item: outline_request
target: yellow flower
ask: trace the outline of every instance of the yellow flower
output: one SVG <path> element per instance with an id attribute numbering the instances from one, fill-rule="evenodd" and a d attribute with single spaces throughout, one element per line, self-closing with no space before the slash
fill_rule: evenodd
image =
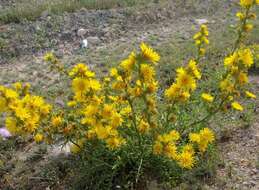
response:
<path id="1" fill-rule="evenodd" d="M 179 94 L 179 100 L 183 102 L 187 101 L 190 97 L 190 93 L 187 91 L 185 91 Z"/>
<path id="2" fill-rule="evenodd" d="M 245 91 L 245 93 L 247 97 L 255 99 L 256 97 L 256 95 L 248 91 Z"/>
<path id="3" fill-rule="evenodd" d="M 237 12 L 236 15 L 240 20 L 243 20 L 245 17 L 243 13 L 239 12 Z"/>
<path id="4" fill-rule="evenodd" d="M 206 52 L 205 48 L 200 48 L 199 51 L 200 55 L 204 55 Z"/>
<path id="5" fill-rule="evenodd" d="M 141 43 L 140 47 L 142 54 L 143 58 L 144 58 L 150 61 L 155 64 L 156 63 L 160 60 L 160 57 L 158 53 L 157 53 L 150 47 L 144 43 Z"/>
<path id="6" fill-rule="evenodd" d="M 239 111 L 243 111 L 243 107 L 237 102 L 233 102 L 231 105 L 233 109 L 235 109 Z"/>
<path id="7" fill-rule="evenodd" d="M 73 79 L 72 83 L 72 87 L 75 93 L 83 93 L 87 91 L 89 87 L 89 81 L 86 79 L 80 78 L 76 78 L 74 79 Z"/>
<path id="8" fill-rule="evenodd" d="M 204 36 L 208 36 L 209 34 L 207 26 L 204 24 L 202 24 L 200 28 L 201 32 Z"/>
<path id="9" fill-rule="evenodd" d="M 123 121 L 123 120 L 120 114 L 116 112 L 114 113 L 113 114 L 110 119 L 110 125 L 114 128 L 115 128 L 121 125 Z"/>
<path id="10" fill-rule="evenodd" d="M 83 111 L 83 114 L 87 117 L 94 117 L 94 115 L 98 113 L 98 106 L 97 106 L 93 104 L 88 104 L 90 105 L 87 105 Z"/>
<path id="11" fill-rule="evenodd" d="M 243 50 L 242 50 L 238 52 L 239 54 L 239 58 L 246 67 L 249 68 L 253 65 L 254 62 L 252 53 L 250 49 L 245 49 Z"/>
<path id="12" fill-rule="evenodd" d="M 52 125 L 52 126 L 56 127 L 60 126 L 63 122 L 63 120 L 61 116 L 57 116 L 53 117 L 51 121 Z"/>
<path id="13" fill-rule="evenodd" d="M 95 126 L 95 131 L 98 139 L 103 140 L 107 138 L 108 138 L 108 137 L 110 133 L 110 128 L 108 127 L 101 126 L 97 126 L 96 128 Z"/>
<path id="14" fill-rule="evenodd" d="M 234 54 L 229 56 L 224 59 L 224 63 L 225 67 L 226 67 L 230 68 L 236 64 L 238 58 L 238 54 L 235 52 Z"/>
<path id="15" fill-rule="evenodd" d="M 112 138 L 108 138 L 106 141 L 107 145 L 109 149 L 113 150 L 119 147 L 125 143 L 125 140 L 119 137 L 110 137 Z"/>
<path id="16" fill-rule="evenodd" d="M 53 53 L 51 52 L 49 52 L 45 54 L 43 58 L 45 60 L 43 61 L 49 62 L 53 62 L 55 59 L 55 57 Z"/>
<path id="17" fill-rule="evenodd" d="M 208 143 L 212 143 L 215 139 L 214 133 L 208 128 L 205 128 L 201 130 L 200 133 L 200 139 L 201 143 L 202 141 L 206 141 Z"/>
<path id="18" fill-rule="evenodd" d="M 115 112 L 115 110 L 113 106 L 114 105 L 109 104 L 105 104 L 102 111 L 102 116 L 107 119 L 111 117 Z"/>
<path id="19" fill-rule="evenodd" d="M 206 141 L 201 141 L 198 145 L 199 151 L 202 153 L 206 152 L 206 151 L 208 147 L 208 142 Z"/>
<path id="20" fill-rule="evenodd" d="M 240 0 L 240 5 L 243 7 L 248 7 L 253 5 L 254 1 L 255 0 Z"/>
<path id="21" fill-rule="evenodd" d="M 69 76 L 72 77 L 81 77 L 85 78 L 83 77 L 91 78 L 95 76 L 95 73 L 88 70 L 88 68 L 85 64 L 81 63 L 78 63 L 77 65 L 73 67 L 73 69 L 69 72 Z"/>
<path id="22" fill-rule="evenodd" d="M 133 69 L 136 62 L 136 56 L 135 52 L 132 52 L 129 57 L 125 60 L 121 62 L 120 66 L 125 70 L 123 71 L 131 71 Z"/>
<path id="23" fill-rule="evenodd" d="M 190 90 L 188 89 L 195 90 L 196 88 L 196 83 L 193 77 L 186 72 L 183 68 L 179 68 L 178 70 L 177 68 L 177 79 L 176 77 L 177 84 L 183 88 L 187 89 Z"/>
<path id="24" fill-rule="evenodd" d="M 161 142 L 157 141 L 155 141 L 155 144 L 153 146 L 153 150 L 154 154 L 159 155 L 161 155 L 163 150 L 163 146 Z"/>
<path id="25" fill-rule="evenodd" d="M 178 131 L 174 130 L 173 130 L 169 132 L 169 135 L 171 139 L 171 141 L 176 141 L 180 139 L 180 135 Z"/>
<path id="26" fill-rule="evenodd" d="M 247 32 L 249 32 L 255 27 L 251 24 L 246 24 L 245 26 L 244 24 L 244 30 Z"/>
<path id="27" fill-rule="evenodd" d="M 42 115 L 46 116 L 48 113 L 49 115 L 49 113 L 52 108 L 52 106 L 48 104 L 44 104 L 46 105 L 41 106 L 40 111 Z"/>
<path id="28" fill-rule="evenodd" d="M 151 94 L 157 91 L 158 87 L 158 82 L 154 81 L 152 81 L 148 83 L 147 86 L 147 93 L 151 93 Z"/>
<path id="29" fill-rule="evenodd" d="M 170 100 L 171 100 L 178 96 L 180 89 L 181 89 L 179 85 L 175 83 L 173 83 L 169 88 L 165 90 L 165 97 Z"/>
<path id="30" fill-rule="evenodd" d="M 39 133 L 37 133 L 34 137 L 34 141 L 37 143 L 39 143 L 43 141 L 43 135 Z"/>
<path id="31" fill-rule="evenodd" d="M 154 74 L 155 76 L 155 72 L 154 68 L 146 64 L 141 64 L 140 69 L 141 76 L 143 77 L 144 81 L 147 81 L 145 82 L 153 80 Z"/>
<path id="32" fill-rule="evenodd" d="M 192 60 L 191 59 L 188 65 L 187 69 L 189 69 L 195 78 L 196 77 L 198 79 L 199 79 L 201 78 L 201 74 L 199 70 L 198 69 L 196 61 Z"/>
<path id="33" fill-rule="evenodd" d="M 17 82 L 13 84 L 13 85 L 16 90 L 16 91 L 20 91 L 22 88 L 22 83 L 21 82 Z"/>
<path id="34" fill-rule="evenodd" d="M 169 143 L 165 145 L 164 149 L 164 153 L 168 158 L 172 159 L 176 159 L 177 157 L 177 149 L 176 145 L 172 143 Z"/>
<path id="35" fill-rule="evenodd" d="M 201 97 L 204 98 L 202 99 L 208 102 L 213 102 L 214 98 L 214 97 L 207 93 L 202 93 Z"/>
<path id="36" fill-rule="evenodd" d="M 224 79 L 224 80 L 220 82 L 220 87 L 221 91 L 228 93 L 232 93 L 233 92 L 235 88 L 233 83 L 231 83 L 233 82 L 228 79 L 230 78 L 228 78 Z"/>
<path id="37" fill-rule="evenodd" d="M 92 79 L 90 79 L 89 82 L 89 88 L 93 90 L 94 91 L 99 91 L 101 89 L 101 85 L 98 80 Z"/>
<path id="38" fill-rule="evenodd" d="M 178 163 L 181 168 L 188 169 L 192 169 L 194 165 L 195 161 L 195 160 L 192 153 L 184 151 L 185 152 L 183 152 L 179 155 L 178 162 Z"/>
<path id="39" fill-rule="evenodd" d="M 28 110 L 20 106 L 16 108 L 15 111 L 16 116 L 20 119 L 24 121 L 25 120 L 29 118 L 30 116 Z"/>
<path id="40" fill-rule="evenodd" d="M 18 130 L 17 126 L 17 122 L 16 119 L 15 119 L 12 117 L 7 117 L 5 120 L 5 126 L 10 133 L 12 134 L 16 134 Z"/>
<path id="41" fill-rule="evenodd" d="M 72 107 L 76 106 L 77 102 L 76 104 L 76 101 L 69 101 L 67 104 L 68 107 Z"/>
<path id="42" fill-rule="evenodd" d="M 182 152 L 188 152 L 192 154 L 193 156 L 195 153 L 195 152 L 192 144 L 187 144 L 182 147 Z"/>
<path id="43" fill-rule="evenodd" d="M 139 132 L 141 133 L 145 133 L 149 131 L 150 127 L 148 123 L 146 121 L 142 120 L 141 120 L 139 125 L 138 128 Z"/>
<path id="44" fill-rule="evenodd" d="M 242 72 L 240 72 L 238 76 L 238 81 L 240 84 L 244 84 L 248 83 L 248 77 L 246 73 Z"/>
<path id="45" fill-rule="evenodd" d="M 24 124 L 24 128 L 25 126 L 26 131 L 30 132 L 34 132 L 38 127 L 37 121 L 35 120 L 28 120 L 30 121 L 26 121 Z"/>
<path id="46" fill-rule="evenodd" d="M 124 116 L 129 116 L 132 112 L 132 110 L 130 106 L 126 106 L 128 107 L 125 107 L 120 110 L 120 114 Z"/>
<path id="47" fill-rule="evenodd" d="M 14 99 L 18 98 L 19 95 L 18 95 L 16 91 L 9 89 L 5 89 L 4 94 L 7 99 Z"/>
<path id="48" fill-rule="evenodd" d="M 195 143 L 200 143 L 201 137 L 200 139 L 200 134 L 195 133 L 191 133 L 190 132 L 189 137 L 190 142 Z"/>
<path id="49" fill-rule="evenodd" d="M 119 76 L 118 74 L 118 70 L 115 68 L 111 68 L 110 71 L 110 75 L 111 77 L 115 77 L 115 78 Z"/>

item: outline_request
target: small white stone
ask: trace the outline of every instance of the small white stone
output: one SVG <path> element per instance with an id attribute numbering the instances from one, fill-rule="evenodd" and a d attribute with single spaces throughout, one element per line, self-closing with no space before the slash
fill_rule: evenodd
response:
<path id="1" fill-rule="evenodd" d="M 87 48 L 88 44 L 88 40 L 86 39 L 85 38 L 82 42 L 82 46 L 83 48 Z"/>
<path id="2" fill-rule="evenodd" d="M 99 37 L 95 36 L 91 36 L 87 38 L 88 41 L 90 45 L 98 45 L 101 41 Z"/>
<path id="3" fill-rule="evenodd" d="M 195 19 L 195 21 L 198 25 L 207 24 L 208 24 L 208 20 L 206 19 Z"/>
<path id="4" fill-rule="evenodd" d="M 85 37 L 84 36 L 87 32 L 87 30 L 82 28 L 77 31 L 77 35 L 81 37 Z"/>

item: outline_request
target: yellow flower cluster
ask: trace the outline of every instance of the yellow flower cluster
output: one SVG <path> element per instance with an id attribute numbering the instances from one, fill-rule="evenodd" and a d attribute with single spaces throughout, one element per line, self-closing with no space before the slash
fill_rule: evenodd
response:
<path id="1" fill-rule="evenodd" d="M 154 154 L 159 155 L 163 155 L 171 159 L 176 161 L 179 165 L 179 166 L 183 168 L 190 169 L 194 167 L 195 161 L 195 152 L 194 145 L 198 144 L 198 148 L 200 152 L 204 153 L 207 149 L 208 145 L 214 141 L 215 140 L 214 135 L 214 133 L 208 128 L 204 128 L 198 133 L 190 133 L 189 135 L 189 139 L 190 143 L 188 143 L 185 145 L 181 147 L 177 147 L 177 142 L 180 138 L 180 134 L 177 131 L 173 130 L 168 133 L 163 135 L 159 135 L 153 146 L 153 150 Z"/>
<path id="2" fill-rule="evenodd" d="M 41 124 L 48 116 L 51 110 L 52 106 L 46 103 L 45 102 L 42 97 L 36 96 L 29 94 L 30 85 L 28 84 L 15 83 L 12 88 L 8 88 L 0 85 L 0 113 L 5 111 L 6 118 L 5 123 L 8 130 L 13 134 L 25 135 L 29 133 L 30 134 L 35 134 L 35 141 L 42 141 L 43 137 L 41 134 L 38 134 L 38 130 Z"/>
<path id="3" fill-rule="evenodd" d="M 206 44 L 210 44 L 209 43 L 208 37 L 209 33 L 206 25 L 202 24 L 200 28 L 200 31 L 193 36 L 193 38 L 195 41 L 196 46 L 198 47 L 199 55 L 201 55 L 201 56 L 205 54 L 205 48 L 204 48 Z"/>
<path id="4" fill-rule="evenodd" d="M 240 49 L 236 51 L 232 54 L 225 58 L 224 63 L 225 67 L 227 71 L 226 75 L 220 83 L 220 88 L 224 98 L 226 98 L 230 100 L 231 101 L 236 98 L 239 98 L 241 94 L 245 94 L 247 97 L 251 98 L 255 98 L 256 96 L 252 93 L 248 91 L 245 91 L 245 85 L 249 82 L 248 79 L 248 70 L 254 63 L 253 57 L 252 53 L 250 49 L 246 48 L 247 49 Z M 243 110 L 243 108 L 238 102 L 234 102 L 231 104 L 234 109 L 241 111 Z"/>
<path id="5" fill-rule="evenodd" d="M 124 101 L 125 106 L 129 107 L 133 110 L 133 103 L 136 99 L 140 99 L 144 103 L 145 107 L 145 111 L 138 119 L 134 115 L 135 124 L 139 131 L 142 133 L 149 131 L 150 127 L 154 128 L 155 125 L 151 118 L 153 114 L 151 113 L 156 113 L 156 94 L 158 87 L 158 83 L 155 78 L 156 74 L 154 66 L 160 60 L 160 56 L 150 47 L 143 42 L 140 46 L 140 53 L 136 54 L 135 52 L 132 52 L 127 59 L 123 60 L 120 64 L 118 68 L 112 68 L 110 72 L 111 82 L 111 88 L 119 93 L 118 94 Z"/>
<path id="6" fill-rule="evenodd" d="M 105 142 L 110 149 L 117 148 L 122 145 L 125 141 L 119 134 L 118 129 L 121 125 L 123 121 L 123 117 L 117 109 L 116 97 L 105 97 L 102 93 L 102 88 L 101 84 L 95 77 L 95 73 L 89 70 L 86 65 L 81 63 L 77 65 L 69 72 L 69 76 L 72 77 L 72 87 L 74 94 L 73 100 L 68 103 L 68 106 L 78 106 L 78 108 L 75 112 L 82 116 L 81 120 L 81 124 L 85 126 L 85 135 L 86 139 L 92 139 L 96 138 Z M 61 121 L 60 122 L 61 118 L 53 118 L 52 125 L 60 125 Z M 80 144 L 83 144 L 82 140 L 80 140 Z"/>
<path id="7" fill-rule="evenodd" d="M 259 0 L 240 0 L 240 5 L 245 8 L 248 8 L 254 5 L 255 4 L 259 4 Z"/>
<path id="8" fill-rule="evenodd" d="M 197 63 L 193 60 L 191 60 L 188 65 L 188 66 L 184 68 L 182 67 L 177 69 L 176 72 L 177 73 L 176 78 L 176 82 L 172 84 L 169 88 L 165 90 L 165 97 L 172 102 L 183 102 L 187 101 L 190 97 L 190 92 L 194 91 L 196 89 L 197 85 L 197 79 L 199 79 L 201 78 L 201 74 L 197 66 Z"/>
<path id="9" fill-rule="evenodd" d="M 91 72 L 87 67 L 87 66 L 81 63 L 77 65 L 69 72 L 69 76 L 72 77 L 72 87 L 74 94 L 74 101 L 80 102 L 84 102 L 88 94 L 95 93 L 101 90 L 101 85 L 99 81 L 95 79 L 95 73 Z"/>
<path id="10" fill-rule="evenodd" d="M 235 109 L 241 111 L 245 108 L 236 100 L 244 95 L 252 99 L 257 97 L 245 87 L 248 82 L 248 70 L 254 63 L 252 52 L 249 48 L 239 48 L 243 31 L 248 31 L 247 19 L 255 18 L 255 13 L 249 14 L 249 9 L 259 1 L 240 0 L 240 4 L 244 11 L 237 14 L 241 21 L 241 25 L 237 42 L 232 53 L 225 58 L 224 63 L 226 73 L 221 78 L 218 90 L 213 91 L 214 95 L 207 92 L 201 93 L 201 99 L 211 105 L 215 102 L 220 106 L 210 106 L 209 115 L 197 117 L 193 123 L 188 124 L 190 117 L 182 116 L 181 107 L 189 100 L 191 95 L 197 88 L 198 81 L 202 75 L 199 66 L 200 59 L 205 53 L 205 45 L 209 43 L 207 26 L 201 25 L 200 31 L 193 36 L 198 50 L 198 57 L 190 60 L 188 64 L 177 69 L 175 81 L 164 92 L 166 103 L 160 101 L 155 67 L 160 59 L 160 55 L 145 43 L 141 43 L 138 51 L 134 51 L 116 67 L 111 68 L 109 75 L 101 79 L 97 79 L 95 73 L 82 63 L 77 64 L 70 71 L 66 70 L 58 59 L 51 52 L 45 55 L 44 60 L 52 64 L 52 67 L 65 74 L 71 81 L 71 87 L 72 93 L 65 107 L 61 109 L 52 109 L 51 105 L 47 104 L 42 97 L 31 95 L 29 91 L 29 84 L 16 83 L 9 88 L 0 85 L 0 114 L 5 116 L 5 125 L 12 134 L 23 135 L 31 134 L 36 142 L 45 142 L 50 143 L 59 138 L 71 144 L 71 152 L 78 153 L 87 145 L 92 145 L 98 150 L 99 146 L 105 147 L 114 152 L 114 157 L 120 157 L 121 151 L 116 151 L 120 149 L 130 151 L 128 155 L 138 159 L 142 162 L 148 154 L 162 156 L 168 161 L 174 161 L 183 169 L 193 169 L 199 156 L 204 154 L 215 140 L 215 136 L 212 130 L 208 128 L 200 129 L 200 124 L 205 122 L 214 114 L 218 112 L 224 107 L 231 106 Z M 179 117 L 179 122 L 169 123 Z M 177 131 L 172 129 L 181 129 L 181 134 Z M 198 126 L 200 131 L 196 132 Z M 222 101 L 220 104 L 218 98 Z"/>
<path id="11" fill-rule="evenodd" d="M 206 151 L 209 144 L 210 143 L 212 143 L 215 139 L 214 134 L 209 128 L 205 128 L 203 129 L 198 133 L 191 133 L 189 134 L 189 138 L 190 142 L 197 144 L 198 146 L 199 151 L 203 153 Z"/>
<path id="12" fill-rule="evenodd" d="M 209 103 L 213 102 L 214 98 L 211 94 L 207 93 L 202 93 L 201 97 L 202 97 L 203 100 L 209 102 Z"/>
<path id="13" fill-rule="evenodd" d="M 254 25 L 248 22 L 251 20 L 257 19 L 256 18 L 256 13 L 250 13 L 250 11 L 251 7 L 257 4 L 259 4 L 259 1 L 257 0 L 240 0 L 240 4 L 243 8 L 239 13 L 238 11 L 236 15 L 240 21 L 240 32 L 242 31 L 249 32 L 253 29 Z"/>

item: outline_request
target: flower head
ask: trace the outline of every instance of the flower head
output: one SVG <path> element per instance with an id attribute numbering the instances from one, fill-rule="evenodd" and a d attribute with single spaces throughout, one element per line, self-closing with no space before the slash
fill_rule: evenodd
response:
<path id="1" fill-rule="evenodd" d="M 211 103 L 212 101 L 213 103 L 214 97 L 213 96 L 207 93 L 202 93 L 202 96 L 201 94 L 202 99 L 206 101 Z"/>
<path id="2" fill-rule="evenodd" d="M 236 101 L 231 104 L 232 108 L 239 111 L 243 111 L 244 108 L 237 102 Z"/>
<path id="3" fill-rule="evenodd" d="M 155 64 L 156 63 L 160 60 L 160 57 L 158 53 L 157 53 L 150 47 L 144 43 L 141 43 L 140 47 L 142 56 L 147 60 L 150 61 Z"/>

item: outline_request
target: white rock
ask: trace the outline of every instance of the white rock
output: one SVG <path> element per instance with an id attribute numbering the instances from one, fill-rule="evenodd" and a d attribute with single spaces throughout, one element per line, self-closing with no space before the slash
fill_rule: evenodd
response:
<path id="1" fill-rule="evenodd" d="M 86 39 L 85 38 L 82 42 L 82 48 L 87 48 L 88 44 L 88 40 Z"/>
<path id="2" fill-rule="evenodd" d="M 98 45 L 101 41 L 99 37 L 95 36 L 90 36 L 92 37 L 88 37 L 87 39 L 90 45 Z"/>
<path id="3" fill-rule="evenodd" d="M 198 25 L 207 24 L 208 24 L 209 21 L 206 19 L 195 19 L 195 21 Z"/>
<path id="4" fill-rule="evenodd" d="M 85 34 L 86 36 L 87 30 L 82 28 L 77 31 L 77 35 L 81 37 L 84 37 Z"/>
<path id="5" fill-rule="evenodd" d="M 64 145 L 62 143 L 60 144 L 56 144 L 52 146 L 48 152 L 48 155 L 54 157 L 56 157 L 63 154 L 64 155 L 69 155 L 70 153 L 70 149 L 71 143 L 68 143 Z"/>

